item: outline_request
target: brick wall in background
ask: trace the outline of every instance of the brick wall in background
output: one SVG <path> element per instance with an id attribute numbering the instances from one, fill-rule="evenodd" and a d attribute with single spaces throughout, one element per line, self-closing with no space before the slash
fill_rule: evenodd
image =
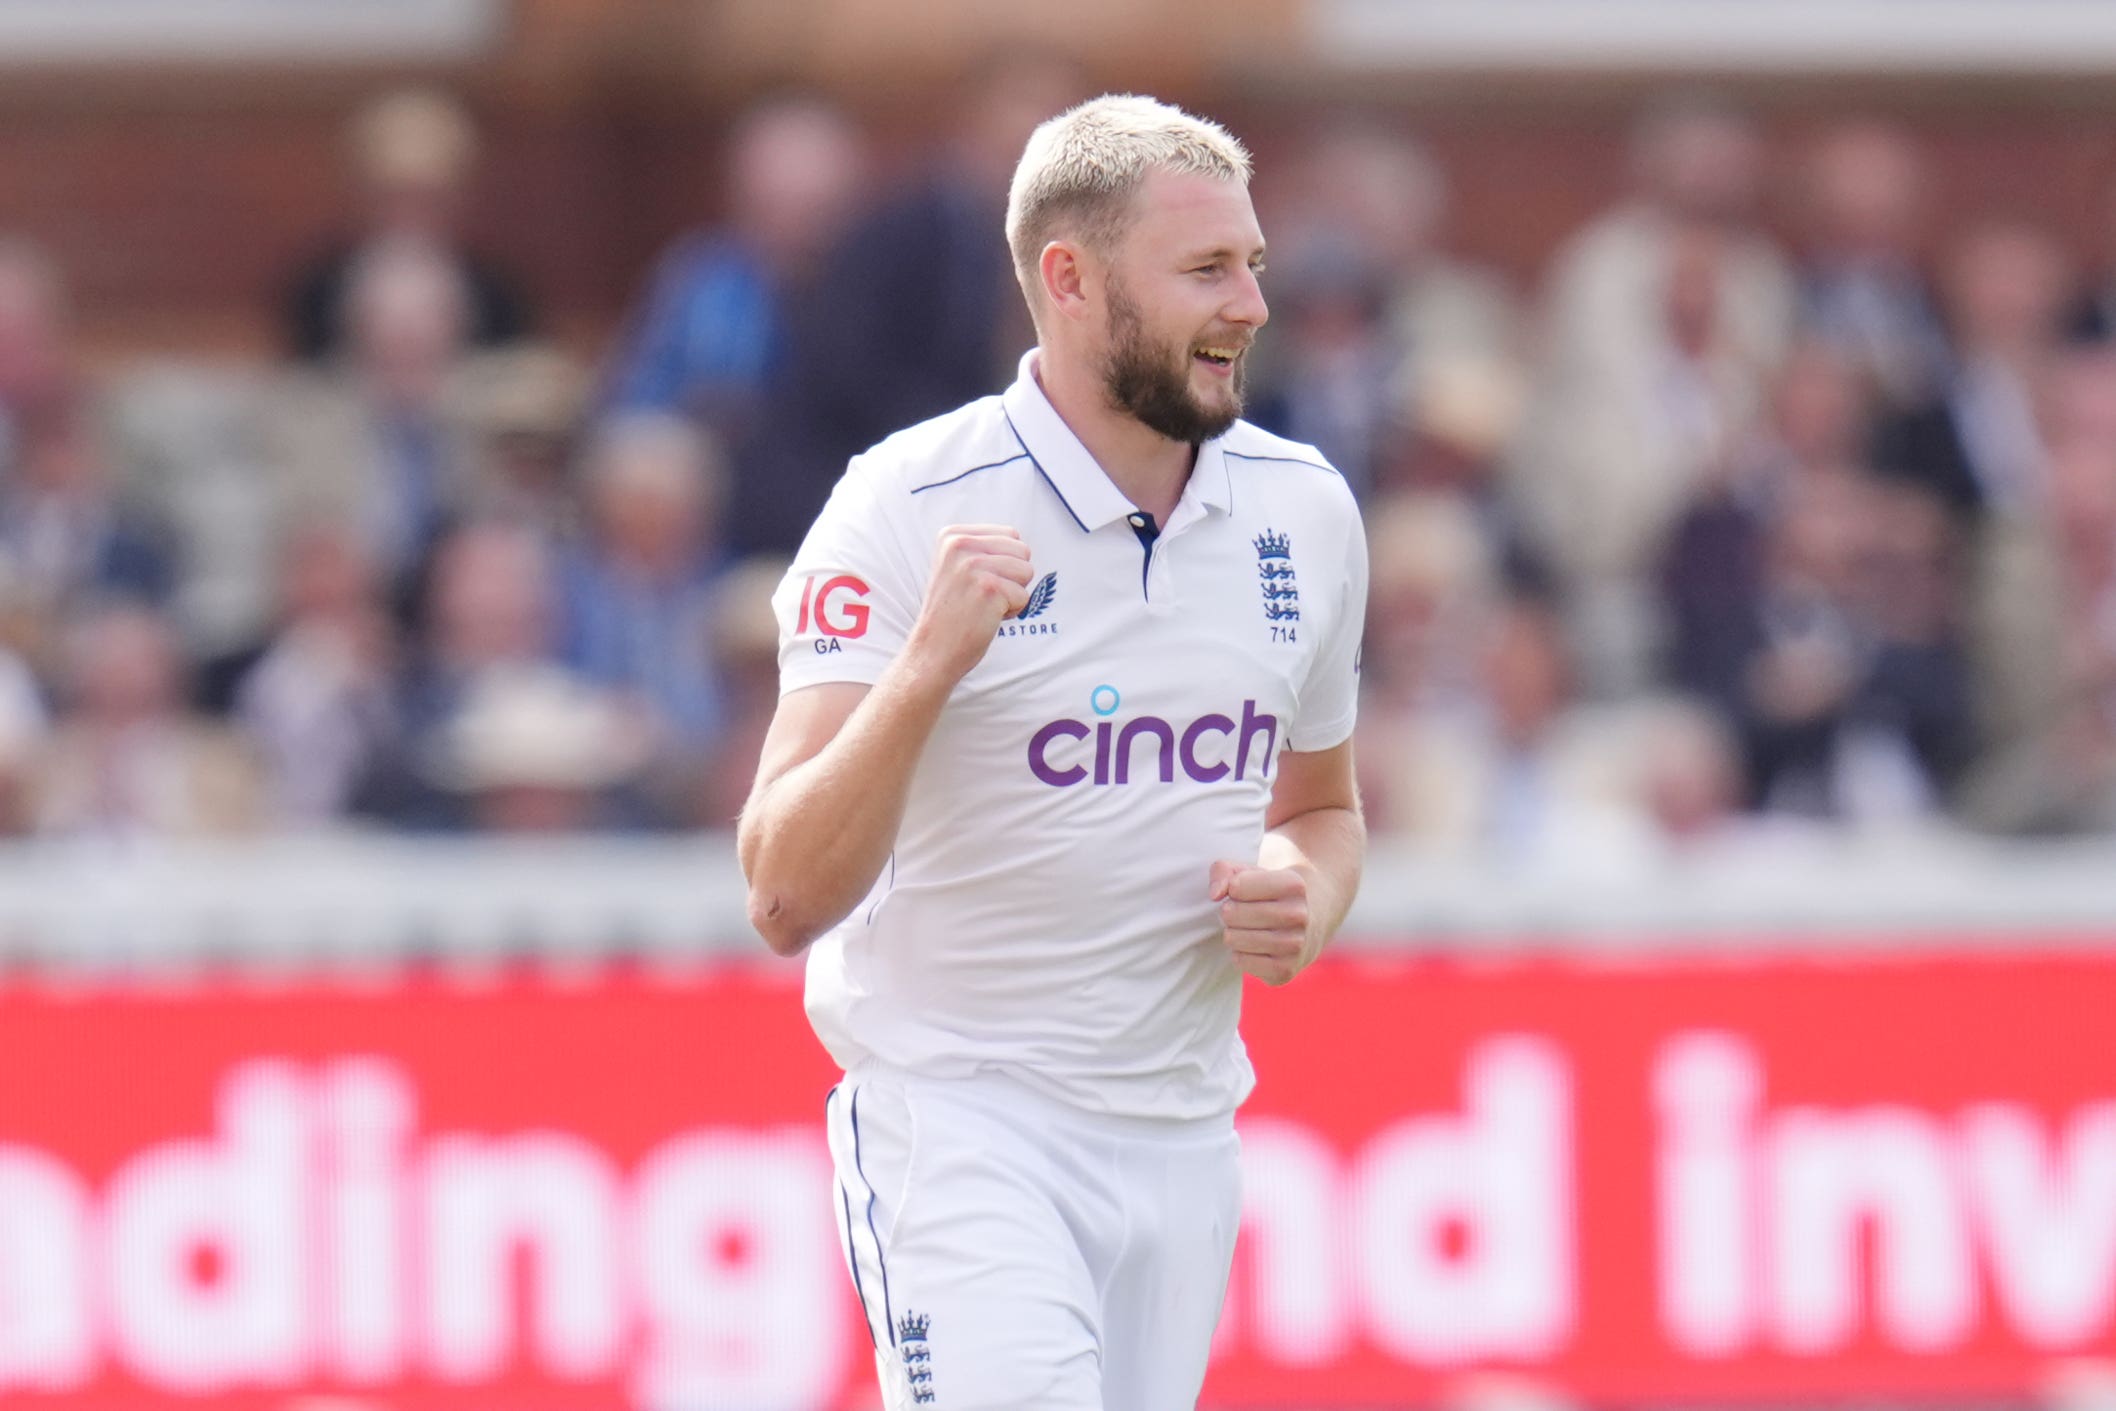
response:
<path id="1" fill-rule="evenodd" d="M 901 159 L 944 118 L 924 105 L 993 37 L 988 10 L 929 0 L 893 46 L 872 34 L 881 11 L 864 0 L 837 0 L 804 9 L 801 26 L 747 3 L 707 8 L 677 0 L 517 0 L 508 39 L 486 62 L 407 73 L 344 68 L 6 70 L 0 93 L 0 225 L 45 240 L 67 260 L 91 345 L 99 350 L 270 348 L 269 304 L 288 267 L 341 219 L 340 142 L 344 117 L 383 84 L 409 77 L 443 81 L 466 94 L 486 127 L 487 157 L 475 224 L 482 242 L 538 291 L 562 334 L 591 352 L 662 242 L 712 209 L 723 116 L 750 91 L 788 77 L 833 87 L 877 122 L 887 158 Z M 1452 242 L 1528 282 L 1558 242 L 1619 187 L 1629 111 L 1656 83 L 1636 75 L 1335 77 L 1288 62 L 1287 0 L 1244 0 L 1221 13 L 1211 42 L 1175 43 L 1165 22 L 1139 19 L 1121 32 L 1126 44 L 1086 55 L 1100 82 L 1158 89 L 1226 116 L 1257 146 L 1266 173 L 1302 127 L 1346 107 L 1377 111 L 1425 134 L 1457 189 Z M 2085 251 L 2097 248 L 2116 168 L 2116 97 L 2083 81 L 1894 79 L 1883 81 L 1751 79 L 1741 86 L 1787 151 L 1831 115 L 1894 111 L 1932 141 L 1944 207 L 1967 212 L 2003 207 L 2051 222 Z M 814 15 L 835 16 L 886 62 L 862 70 L 848 63 L 845 36 L 817 43 Z"/>

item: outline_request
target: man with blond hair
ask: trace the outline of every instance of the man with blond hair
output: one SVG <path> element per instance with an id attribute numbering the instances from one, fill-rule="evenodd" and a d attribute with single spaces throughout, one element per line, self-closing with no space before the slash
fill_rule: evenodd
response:
<path id="1" fill-rule="evenodd" d="M 1359 518 L 1345 484 L 1315 452 L 1240 422 L 1246 353 L 1266 318 L 1248 153 L 1222 128 L 1146 98 L 1106 96 L 1054 117 L 1031 136 L 1012 185 L 1005 229 L 1038 336 L 1011 388 L 892 437 L 852 462 L 780 587 L 781 697 L 739 833 L 753 922 L 778 954 L 808 953 L 807 1012 L 845 1076 L 827 1104 L 840 1228 L 890 1408 L 1158 1411 L 1195 1404 L 1223 1295 L 1242 1203 L 1232 1114 L 1254 1083 L 1236 1028 L 1244 974 L 1283 985 L 1313 961 L 1350 906 L 1365 845 L 1350 754 L 1367 564 Z"/>

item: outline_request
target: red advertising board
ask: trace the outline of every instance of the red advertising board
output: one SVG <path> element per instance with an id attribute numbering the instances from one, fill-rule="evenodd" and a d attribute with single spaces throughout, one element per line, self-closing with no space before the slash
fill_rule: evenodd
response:
<path id="1" fill-rule="evenodd" d="M 2116 946 L 2093 950 L 1811 959 L 1445 962 L 1336 958 L 1281 991 L 1253 991 L 1245 1028 L 1262 1081 L 1243 1118 L 1248 1218 L 1205 1402 L 1222 1407 L 1361 1407 L 1431 1400 L 1462 1374 L 1503 1368 L 1601 1402 L 2022 1392 L 2063 1359 L 2116 1355 Z M 870 1358 L 837 1249 L 820 1116 L 833 1073 L 804 1028 L 793 972 L 742 970 L 681 980 L 621 977 L 261 988 L 232 983 L 156 993 L 0 991 L 0 1397 L 25 1406 L 279 1405 L 301 1391 L 371 1399 L 402 1411 L 620 1406 L 835 1411 L 872 1405 Z"/>

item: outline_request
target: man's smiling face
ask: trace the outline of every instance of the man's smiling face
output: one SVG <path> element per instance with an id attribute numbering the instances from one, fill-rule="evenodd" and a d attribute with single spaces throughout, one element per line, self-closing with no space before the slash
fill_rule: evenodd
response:
<path id="1" fill-rule="evenodd" d="M 1133 196 L 1133 208 L 1109 254 L 1105 283 L 1105 385 L 1111 404 L 1172 441 L 1198 442 L 1223 433 L 1242 413 L 1247 350 L 1269 315 L 1258 284 L 1265 246 L 1246 187 L 1237 182 L 1161 170 L 1150 173 Z"/>

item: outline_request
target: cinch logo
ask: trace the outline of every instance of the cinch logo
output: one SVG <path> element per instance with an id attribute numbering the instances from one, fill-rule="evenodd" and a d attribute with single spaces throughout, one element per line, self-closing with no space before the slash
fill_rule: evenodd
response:
<path id="1" fill-rule="evenodd" d="M 1032 773 L 1043 783 L 1060 788 L 1091 781 L 1095 786 L 1129 784 L 1140 740 L 1151 740 L 1154 747 L 1146 765 L 1162 783 L 1173 783 L 1179 764 L 1183 774 L 1195 782 L 1212 783 L 1229 777 L 1242 781 L 1252 757 L 1252 745 L 1261 736 L 1263 750 L 1259 778 L 1268 777 L 1277 744 L 1277 718 L 1258 710 L 1255 700 L 1244 700 L 1240 722 L 1224 714 L 1207 713 L 1181 726 L 1156 716 L 1139 716 L 1120 722 L 1113 719 L 1122 703 L 1118 690 L 1103 684 L 1090 693 L 1091 711 L 1099 718 L 1093 725 L 1078 719 L 1060 719 L 1044 725 L 1030 737 L 1026 754 Z"/>
<path id="2" fill-rule="evenodd" d="M 805 579 L 800 603 L 796 635 L 808 634 L 812 618 L 815 631 L 829 637 L 860 638 L 867 629 L 872 608 L 862 601 L 841 602 L 841 598 L 865 599 L 870 591 L 869 585 L 855 575 L 841 574 L 824 579 L 817 588 L 817 574 Z"/>

